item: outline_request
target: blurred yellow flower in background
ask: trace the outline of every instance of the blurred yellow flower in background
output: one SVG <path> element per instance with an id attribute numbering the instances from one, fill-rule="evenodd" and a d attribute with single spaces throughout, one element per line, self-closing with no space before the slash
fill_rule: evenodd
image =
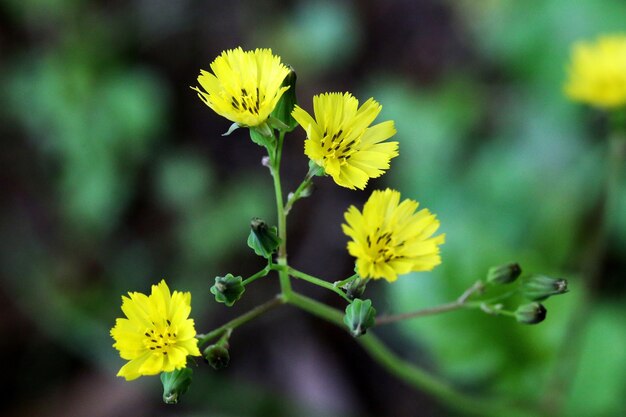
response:
<path id="1" fill-rule="evenodd" d="M 589 104 L 601 108 L 610 109 L 626 105 L 626 34 L 600 36 L 595 42 L 579 42 L 573 45 L 571 61 L 568 67 L 568 79 L 564 87 L 566 95 L 573 100 Z"/>
<path id="2" fill-rule="evenodd" d="M 127 380 L 132 380 L 144 375 L 153 375 L 163 372 L 168 372 L 185 367 L 187 355 L 199 356 L 200 352 L 197 346 L 196 332 L 193 319 L 189 319 L 191 296 L 189 292 L 170 291 L 163 279 L 158 285 L 153 285 L 151 294 L 147 296 L 141 293 L 129 292 L 129 297 L 123 296 L 122 310 L 127 318 L 118 318 L 115 325 L 111 331 L 111 335 L 115 341 L 113 347 L 119 350 L 121 357 L 130 361 L 122 367 L 117 375 L 123 377 Z"/>
<path id="3" fill-rule="evenodd" d="M 203 70 L 198 78 L 199 83 L 203 90 L 197 87 L 191 87 L 196 91 L 203 102 L 220 115 L 241 126 L 253 127 L 261 124 L 266 121 L 276 106 L 280 98 L 289 87 L 280 87 L 283 81 L 290 71 L 281 61 L 279 57 L 272 54 L 271 49 L 257 49 L 253 51 L 243 51 L 240 47 L 232 50 L 225 51 L 212 62 L 210 66 L 213 73 Z"/>
<path id="4" fill-rule="evenodd" d="M 347 224 L 342 224 L 343 232 L 353 240 L 348 243 L 348 252 L 356 258 L 357 271 L 360 277 L 378 279 L 383 278 L 390 282 L 396 281 L 398 275 L 416 271 L 429 271 L 441 263 L 439 246 L 445 242 L 445 234 L 432 237 L 439 227 L 439 221 L 427 209 L 417 210 L 419 203 L 409 199 L 400 202 L 400 193 L 394 190 L 374 191 L 364 206 L 362 212 L 352 205 L 344 215 Z"/>
<path id="5" fill-rule="evenodd" d="M 386 121 L 370 127 L 383 107 L 372 98 L 368 99 L 359 109 L 357 99 L 348 93 L 326 93 L 313 96 L 314 118 L 297 105 L 292 113 L 293 117 L 306 130 L 305 153 L 311 160 L 324 169 L 327 174 L 331 176 L 338 185 L 352 189 L 363 189 L 370 178 L 380 177 L 388 168 L 390 159 L 398 155 L 398 142 L 383 142 L 396 133 L 393 121 Z"/>

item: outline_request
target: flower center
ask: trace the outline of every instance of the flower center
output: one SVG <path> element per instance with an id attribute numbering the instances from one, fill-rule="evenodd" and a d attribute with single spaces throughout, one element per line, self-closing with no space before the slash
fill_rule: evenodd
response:
<path id="1" fill-rule="evenodd" d="M 162 353 L 163 355 L 167 355 L 173 345 L 175 345 L 177 341 L 177 328 L 171 324 L 170 320 L 166 320 L 164 323 L 158 324 L 153 323 L 152 327 L 145 330 L 144 337 L 144 345 L 149 349 L 155 353 Z"/>
<path id="2" fill-rule="evenodd" d="M 372 233 L 366 236 L 366 240 L 368 249 L 368 253 L 373 263 L 385 263 L 395 259 L 404 257 L 398 253 L 398 249 L 403 246 L 404 242 L 396 243 L 392 232 L 381 233 L 380 226 Z"/>
<path id="3" fill-rule="evenodd" d="M 235 110 L 240 111 L 248 112 L 255 115 L 259 116 L 260 103 L 261 102 L 259 89 L 257 86 L 255 94 L 251 94 L 245 89 L 241 88 L 241 95 L 237 97 L 233 96 L 231 98 L 231 105 Z"/>
<path id="4" fill-rule="evenodd" d="M 333 133 L 326 131 L 324 131 L 320 144 L 324 153 L 323 159 L 335 159 L 339 160 L 341 164 L 345 164 L 354 152 L 357 142 L 357 138 L 347 141 L 347 136 L 341 128 L 337 132 Z"/>

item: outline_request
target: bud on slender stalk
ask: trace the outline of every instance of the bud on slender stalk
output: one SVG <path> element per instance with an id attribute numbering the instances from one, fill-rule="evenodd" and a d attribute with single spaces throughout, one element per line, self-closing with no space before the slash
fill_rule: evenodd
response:
<path id="1" fill-rule="evenodd" d="M 526 278 L 522 284 L 521 290 L 524 297 L 532 301 L 542 301 L 554 295 L 558 295 L 567 292 L 567 281 L 563 279 L 556 279 L 541 275 L 536 275 Z"/>
<path id="2" fill-rule="evenodd" d="M 248 246 L 254 250 L 257 255 L 269 259 L 279 246 L 281 241 L 277 233 L 277 228 L 274 226 L 270 227 L 261 219 L 257 218 L 253 218 L 250 225 L 251 231 L 247 242 Z"/>
<path id="3" fill-rule="evenodd" d="M 223 277 L 219 276 L 215 278 L 215 284 L 210 288 L 210 292 L 214 295 L 217 302 L 223 303 L 230 307 L 237 301 L 240 299 L 245 290 L 245 288 L 242 283 L 243 281 L 241 276 L 233 276 L 232 274 L 228 274 Z"/>
<path id="4" fill-rule="evenodd" d="M 216 370 L 219 370 L 225 368 L 229 365 L 230 358 L 228 348 L 228 344 L 221 343 L 217 343 L 209 346 L 203 351 L 203 356 L 205 360 L 210 366 Z"/>
<path id="5" fill-rule="evenodd" d="M 494 284 L 506 284 L 514 282 L 520 275 L 522 271 L 520 266 L 516 263 L 511 263 L 490 268 L 487 275 L 487 282 Z"/>
<path id="6" fill-rule="evenodd" d="M 163 401 L 167 404 L 176 404 L 181 396 L 186 392 L 190 384 L 191 384 L 193 371 L 189 368 L 181 368 L 183 369 L 178 369 L 171 372 L 162 372 L 160 377 L 163 387 Z"/>
<path id="7" fill-rule="evenodd" d="M 514 314 L 516 319 L 519 323 L 530 324 L 537 324 L 543 321 L 546 317 L 547 311 L 543 305 L 534 301 L 533 303 L 525 304 L 518 307 Z"/>
<path id="8" fill-rule="evenodd" d="M 347 297 L 352 300 L 359 298 L 362 296 L 366 288 L 366 286 L 369 280 L 367 279 L 363 279 L 359 277 L 351 281 L 347 284 L 342 287 L 346 292 Z"/>
<path id="9" fill-rule="evenodd" d="M 371 300 L 354 299 L 351 304 L 347 306 L 345 311 L 344 322 L 347 326 L 354 337 L 360 336 L 366 333 L 367 329 L 371 327 L 375 324 L 375 319 L 376 311 L 372 306 Z"/>

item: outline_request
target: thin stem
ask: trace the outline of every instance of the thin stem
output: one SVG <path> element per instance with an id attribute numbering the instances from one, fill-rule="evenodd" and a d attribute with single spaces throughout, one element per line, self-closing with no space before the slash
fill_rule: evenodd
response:
<path id="1" fill-rule="evenodd" d="M 254 308 L 206 334 L 196 336 L 198 339 L 198 345 L 201 346 L 216 338 L 220 337 L 238 327 L 252 320 L 274 308 L 285 303 L 285 300 L 280 296 L 276 296 L 276 297 L 264 303 L 259 305 Z"/>
<path id="2" fill-rule="evenodd" d="M 290 195 L 284 209 L 287 216 L 292 208 L 294 203 L 300 199 L 304 190 L 308 188 L 311 185 L 313 177 L 317 175 L 321 171 L 322 167 L 312 167 L 307 173 L 303 181 L 298 187 L 295 192 Z"/>
<path id="3" fill-rule="evenodd" d="M 443 404 L 468 414 L 486 417 L 497 416 L 523 417 L 530 415 L 528 411 L 517 410 L 509 404 L 501 403 L 494 400 L 470 397 L 457 391 L 450 385 L 413 364 L 402 359 L 390 350 L 375 336 L 370 333 L 356 339 L 359 344 L 369 353 L 372 358 L 393 375 L 415 388 L 429 393 L 440 400 Z M 345 329 L 342 312 L 325 304 L 297 293 L 292 293 L 286 302 Z"/>
<path id="4" fill-rule="evenodd" d="M 268 264 L 265 268 L 259 271 L 243 281 L 241 284 L 245 286 L 255 281 L 256 279 L 264 277 L 268 275 L 268 274 L 272 269 L 270 264 Z"/>
<path id="5" fill-rule="evenodd" d="M 278 232 L 281 243 L 278 249 L 277 258 L 278 265 L 287 266 L 287 251 L 286 247 L 287 241 L 287 233 L 286 214 L 285 214 L 280 176 L 280 164 L 282 153 L 282 149 L 285 132 L 281 130 L 279 137 L 275 155 L 272 162 L 272 172 L 277 211 L 278 223 Z M 278 271 L 282 295 L 288 296 L 292 292 L 290 279 L 286 270 L 282 269 Z"/>
<path id="6" fill-rule="evenodd" d="M 343 280 L 334 282 L 333 285 L 336 287 L 342 287 L 347 284 L 353 281 L 358 278 L 359 278 L 359 275 L 355 273 L 355 274 L 348 278 Z"/>
<path id="7" fill-rule="evenodd" d="M 335 286 L 331 283 L 310 275 L 297 270 L 293 268 L 289 267 L 287 272 L 292 276 L 296 278 L 302 279 L 306 281 L 324 288 L 334 292 L 350 303 L 351 301 L 343 291 Z"/>
<path id="8" fill-rule="evenodd" d="M 414 318 L 428 316 L 456 310 L 463 308 L 476 308 L 475 305 L 466 303 L 469 297 L 477 292 L 481 291 L 484 287 L 483 281 L 477 281 L 474 285 L 469 288 L 460 296 L 455 301 L 433 307 L 418 310 L 412 312 L 394 315 L 382 316 L 376 319 L 376 324 L 377 326 Z"/>

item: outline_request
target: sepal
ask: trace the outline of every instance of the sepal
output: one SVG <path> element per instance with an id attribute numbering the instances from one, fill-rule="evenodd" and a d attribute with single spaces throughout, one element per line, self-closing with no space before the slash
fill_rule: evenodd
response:
<path id="1" fill-rule="evenodd" d="M 171 372 L 162 372 L 160 377 L 163 387 L 163 401 L 167 404 L 177 404 L 180 398 L 187 390 L 192 381 L 193 370 L 189 368 L 183 368 L 181 369 L 177 369 Z"/>

